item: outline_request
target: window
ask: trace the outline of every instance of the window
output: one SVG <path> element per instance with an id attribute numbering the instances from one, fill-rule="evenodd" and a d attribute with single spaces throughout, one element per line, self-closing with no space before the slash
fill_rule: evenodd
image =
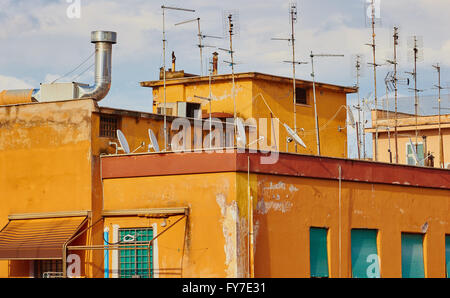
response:
<path id="1" fill-rule="evenodd" d="M 115 115 L 100 115 L 100 137 L 116 138 L 116 132 L 119 128 L 119 119 L 120 118 Z"/>
<path id="2" fill-rule="evenodd" d="M 153 277 L 153 250 L 150 246 L 150 251 L 143 246 L 138 246 L 136 247 L 130 247 L 133 249 L 121 249 L 119 252 L 119 278 L 146 278 Z M 148 244 L 149 241 L 153 239 L 153 230 L 150 228 L 144 228 L 142 229 L 120 229 L 119 233 L 121 244 Z"/>
<path id="3" fill-rule="evenodd" d="M 311 277 L 319 278 L 322 277 L 329 277 L 328 263 L 327 242 L 327 232 L 328 232 L 326 228 L 310 228 L 310 267 Z"/>
<path id="4" fill-rule="evenodd" d="M 446 235 L 445 240 L 445 246 L 446 264 L 446 274 L 447 278 L 450 278 L 450 236 L 448 235 Z"/>
<path id="5" fill-rule="evenodd" d="M 63 273 L 62 266 L 62 260 L 37 260 L 35 261 L 34 262 L 34 277 L 37 278 L 49 278 L 62 277 Z"/>
<path id="6" fill-rule="evenodd" d="M 416 165 L 416 161 L 414 157 L 413 150 L 413 149 L 410 143 L 407 143 L 407 164 L 410 165 Z M 417 145 L 417 154 L 419 161 L 418 165 L 424 166 L 424 149 L 423 144 L 419 143 Z M 415 146 L 415 143 L 412 144 Z"/>
<path id="7" fill-rule="evenodd" d="M 377 230 L 359 229 L 355 229 L 351 231 L 351 250 L 352 272 L 352 276 L 355 278 L 379 278 L 380 274 L 379 261 L 377 251 Z"/>
<path id="8" fill-rule="evenodd" d="M 296 88 L 296 104 L 304 104 L 304 105 L 308 104 L 307 101 L 307 89 L 301 88 Z"/>
<path id="9" fill-rule="evenodd" d="M 417 234 L 402 233 L 401 240 L 402 262 L 402 278 L 425 278 L 424 269 L 423 246 L 423 235 Z"/>

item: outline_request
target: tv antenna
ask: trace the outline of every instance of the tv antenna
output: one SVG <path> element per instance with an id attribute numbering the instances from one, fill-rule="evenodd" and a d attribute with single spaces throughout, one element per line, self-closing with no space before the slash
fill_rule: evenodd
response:
<path id="1" fill-rule="evenodd" d="M 203 48 L 208 47 L 214 48 L 213 47 L 215 46 L 204 45 L 203 43 L 203 39 L 208 37 L 217 38 L 222 38 L 220 37 L 216 37 L 207 35 L 203 35 L 201 31 L 200 18 L 199 17 L 192 19 L 188 20 L 175 24 L 175 26 L 179 26 L 180 25 L 189 23 L 193 22 L 197 22 L 198 32 L 198 38 L 199 40 L 197 45 L 199 49 L 200 55 L 200 68 L 201 70 L 200 75 L 203 76 Z"/>
<path id="2" fill-rule="evenodd" d="M 163 30 L 163 89 L 164 105 L 163 109 L 164 117 L 164 149 L 167 150 L 167 144 L 168 144 L 167 140 L 168 136 L 167 123 L 166 102 L 166 45 L 167 39 L 166 41 L 165 20 L 165 11 L 168 10 L 182 11 L 189 12 L 195 12 L 195 10 L 175 7 L 171 7 L 162 5 L 161 8 L 162 8 Z"/>
<path id="3" fill-rule="evenodd" d="M 414 88 L 408 88 L 413 91 L 414 91 L 414 96 L 415 118 L 415 127 L 416 149 L 415 147 L 416 153 L 418 150 L 418 104 L 419 106 L 418 98 L 418 94 L 419 92 L 423 92 L 423 90 L 418 89 L 417 84 L 417 62 L 422 59 L 421 55 L 418 54 L 420 54 L 419 43 L 421 43 L 421 39 L 420 39 L 416 36 L 412 36 L 408 42 L 408 44 L 413 47 L 412 48 L 414 63 L 414 67 L 413 72 L 406 72 L 409 74 L 413 77 L 414 81 Z"/>
<path id="4" fill-rule="evenodd" d="M 153 150 L 157 153 L 161 152 L 160 151 L 160 150 L 157 139 L 152 129 L 148 129 L 148 133 L 150 141 L 150 144 L 148 146 L 148 153 L 153 147 Z"/>
<path id="5" fill-rule="evenodd" d="M 334 54 L 314 54 L 311 50 L 310 58 L 311 56 L 311 63 L 312 69 L 311 76 L 313 80 L 313 91 L 314 105 L 315 121 L 316 135 L 317 149 L 317 153 L 319 156 L 321 155 L 320 144 L 319 126 L 318 119 L 317 105 L 316 96 L 315 80 L 314 59 L 316 57 L 344 57 L 344 55 Z"/>
<path id="6" fill-rule="evenodd" d="M 296 61 L 295 50 L 295 25 L 294 25 L 297 21 L 298 14 L 297 5 L 295 2 L 291 2 L 289 8 L 289 15 L 291 27 L 291 38 L 271 38 L 271 40 L 283 41 L 287 41 L 291 44 L 292 48 L 292 61 L 283 61 L 284 63 L 288 63 L 292 64 L 293 80 L 293 104 L 294 126 L 294 132 L 297 133 L 297 126 L 296 103 L 296 65 L 307 64 L 307 62 Z M 297 154 L 297 147 L 298 141 L 295 144 L 295 151 Z"/>
<path id="7" fill-rule="evenodd" d="M 438 85 L 434 85 L 438 90 L 438 126 L 439 146 L 439 151 L 440 167 L 443 168 L 445 167 L 444 156 L 443 138 L 441 128 L 441 90 L 444 89 L 441 85 L 441 68 L 439 64 L 439 63 L 436 64 L 431 67 L 435 68 L 438 74 Z"/>
<path id="8" fill-rule="evenodd" d="M 361 131 L 360 133 L 361 125 L 361 108 L 360 91 L 360 87 L 361 67 L 361 63 L 362 55 L 356 55 L 356 61 L 355 65 L 356 71 L 356 84 L 357 92 L 358 104 L 356 108 L 358 111 L 358 121 L 356 125 L 357 141 L 358 159 L 361 159 Z"/>
<path id="9" fill-rule="evenodd" d="M 368 64 L 373 66 L 374 78 L 374 95 L 375 107 L 376 113 L 378 108 L 377 86 L 377 79 L 376 68 L 381 65 L 377 64 L 376 61 L 376 42 L 375 25 L 376 21 L 375 0 L 371 0 L 371 16 L 372 38 L 372 43 L 370 44 L 366 44 L 371 47 L 372 47 L 373 61 L 373 63 Z M 374 155 L 375 157 L 375 161 L 378 161 L 378 125 L 375 125 L 375 151 Z"/>
<path id="10" fill-rule="evenodd" d="M 237 121 L 237 109 L 236 105 L 235 82 L 235 75 L 234 66 L 235 66 L 233 46 L 233 37 L 236 33 L 236 27 L 237 27 L 235 23 L 238 19 L 237 15 L 239 14 L 235 11 L 225 11 L 224 14 L 224 24 L 227 28 L 229 37 L 229 49 L 225 49 L 219 48 L 219 50 L 225 51 L 229 53 L 231 62 L 223 61 L 227 63 L 231 66 L 232 74 L 232 95 L 234 111 L 233 115 L 235 120 L 235 134 L 237 137 L 237 131 L 236 129 L 238 124 Z"/>
<path id="11" fill-rule="evenodd" d="M 361 109 L 363 113 L 362 114 L 362 138 L 363 154 L 363 158 L 365 161 L 366 157 L 366 137 L 365 126 L 367 122 L 367 121 L 365 118 L 366 112 L 370 112 L 372 110 L 371 109 L 368 104 L 369 104 L 369 100 L 371 97 L 373 93 L 374 92 L 369 92 L 366 96 L 366 97 L 362 99 L 362 102 Z"/>

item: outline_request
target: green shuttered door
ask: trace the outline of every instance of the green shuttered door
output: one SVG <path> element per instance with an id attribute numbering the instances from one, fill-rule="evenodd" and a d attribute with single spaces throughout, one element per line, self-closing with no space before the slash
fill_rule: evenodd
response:
<path id="1" fill-rule="evenodd" d="M 401 242 L 402 248 L 402 278 L 425 278 L 424 269 L 423 246 L 423 235 L 419 234 L 414 234 L 402 233 L 402 238 Z"/>
<path id="2" fill-rule="evenodd" d="M 379 278 L 380 276 L 379 260 L 377 252 L 377 230 L 359 229 L 355 229 L 351 231 L 351 248 L 352 270 L 352 276 L 355 278 Z"/>
<path id="3" fill-rule="evenodd" d="M 311 277 L 329 277 L 328 266 L 327 241 L 327 229 L 323 228 L 310 228 L 310 263 Z"/>

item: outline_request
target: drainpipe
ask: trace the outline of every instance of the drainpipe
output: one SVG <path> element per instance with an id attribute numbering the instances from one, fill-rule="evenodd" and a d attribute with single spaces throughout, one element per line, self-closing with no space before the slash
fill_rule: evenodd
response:
<path id="1" fill-rule="evenodd" d="M 95 84 L 91 86 L 78 86 L 79 92 L 79 98 L 92 98 L 98 101 L 102 100 L 109 92 L 111 84 L 111 71 L 112 49 L 112 45 L 117 42 L 117 33 L 109 31 L 93 31 L 91 34 L 91 42 L 95 44 Z"/>

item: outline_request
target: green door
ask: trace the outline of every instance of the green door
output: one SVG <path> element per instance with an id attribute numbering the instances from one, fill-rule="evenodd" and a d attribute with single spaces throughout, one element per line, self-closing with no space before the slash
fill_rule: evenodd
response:
<path id="1" fill-rule="evenodd" d="M 327 241 L 327 228 L 310 228 L 310 267 L 311 277 L 329 277 L 328 266 Z"/>
<path id="2" fill-rule="evenodd" d="M 425 278 L 424 269 L 423 243 L 423 235 L 417 234 L 402 233 L 401 245 L 402 257 L 402 278 Z"/>
<path id="3" fill-rule="evenodd" d="M 380 273 L 379 260 L 377 250 L 377 230 L 361 229 L 353 229 L 351 232 L 351 248 L 352 270 L 352 276 L 355 278 L 380 278 Z"/>

